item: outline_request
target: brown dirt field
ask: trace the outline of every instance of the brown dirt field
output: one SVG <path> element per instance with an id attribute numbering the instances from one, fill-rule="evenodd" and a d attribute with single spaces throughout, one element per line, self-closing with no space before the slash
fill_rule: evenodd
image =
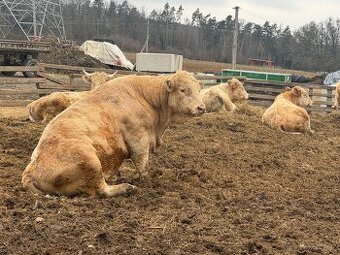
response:
<path id="1" fill-rule="evenodd" d="M 47 197 L 43 195 L 35 195 L 23 190 L 20 181 L 22 172 L 44 128 L 42 124 L 31 123 L 18 119 L 0 118 L 0 254 L 174 254 L 295 254 L 299 255 L 316 254 L 340 254 L 340 171 L 339 167 L 340 153 L 340 114 L 324 115 L 312 115 L 312 127 L 317 132 L 313 135 L 290 135 L 279 133 L 264 126 L 260 120 L 262 109 L 243 104 L 238 112 L 229 115 L 210 114 L 171 126 L 164 138 L 165 142 L 151 158 L 149 166 L 150 182 L 142 182 L 134 179 L 134 170 L 129 162 L 124 163 L 122 180 L 139 186 L 135 194 L 113 198 L 63 197 Z"/>
<path id="2" fill-rule="evenodd" d="M 214 72 L 219 71 L 222 69 L 231 69 L 231 63 L 225 63 L 209 61 L 195 60 L 184 58 L 183 61 L 183 69 L 190 72 Z M 277 73 L 281 73 L 294 74 L 303 75 L 309 77 L 315 76 L 315 73 L 298 70 L 293 70 L 278 68 L 270 68 L 253 66 L 237 64 L 237 69 L 243 70 L 254 71 L 261 71 Z M 134 64 L 136 60 L 136 53 L 124 53 L 127 58 Z"/>

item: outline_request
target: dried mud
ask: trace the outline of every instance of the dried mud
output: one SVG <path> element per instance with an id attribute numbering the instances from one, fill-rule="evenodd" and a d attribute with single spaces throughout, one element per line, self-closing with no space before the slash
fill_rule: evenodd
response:
<path id="1" fill-rule="evenodd" d="M 148 168 L 151 176 L 149 182 L 136 180 L 134 170 L 130 162 L 123 163 L 122 180 L 138 186 L 136 193 L 115 198 L 53 197 L 32 194 L 23 190 L 20 181 L 22 172 L 45 126 L 18 119 L 0 119 L 0 254 L 234 254 L 340 254 L 340 114 L 312 115 L 312 127 L 317 132 L 313 135 L 290 135 L 279 133 L 263 125 L 260 120 L 262 109 L 243 105 L 237 113 L 227 115 L 210 114 L 171 126 L 164 138 L 164 144 L 152 155 Z"/>

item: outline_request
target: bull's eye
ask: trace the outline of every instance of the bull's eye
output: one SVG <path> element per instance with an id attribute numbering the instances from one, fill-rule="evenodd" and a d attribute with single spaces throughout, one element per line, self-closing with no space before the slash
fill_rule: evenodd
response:
<path id="1" fill-rule="evenodd" d="M 185 89 L 181 87 L 179 89 L 180 92 L 185 93 Z"/>

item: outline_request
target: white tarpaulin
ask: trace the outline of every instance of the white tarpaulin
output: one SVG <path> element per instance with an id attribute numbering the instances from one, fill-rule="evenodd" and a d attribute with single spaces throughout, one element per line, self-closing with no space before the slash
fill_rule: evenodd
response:
<path id="1" fill-rule="evenodd" d="M 129 69 L 132 70 L 134 66 L 125 56 L 118 46 L 107 42 L 100 42 L 88 40 L 89 41 L 85 41 L 80 47 L 80 50 L 84 51 L 85 53 L 86 54 L 100 61 L 105 64 L 119 66 L 121 66 Z"/>
<path id="2" fill-rule="evenodd" d="M 323 85 L 332 85 L 336 83 L 340 80 L 340 71 L 335 71 L 337 72 L 330 73 L 326 76 L 323 83 L 325 84 Z"/>

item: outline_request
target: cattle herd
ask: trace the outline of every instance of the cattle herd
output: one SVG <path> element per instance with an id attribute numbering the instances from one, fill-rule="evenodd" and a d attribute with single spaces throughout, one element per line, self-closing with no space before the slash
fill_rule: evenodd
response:
<path id="1" fill-rule="evenodd" d="M 202 89 L 203 85 L 191 74 L 182 70 L 174 74 L 163 76 L 140 76 L 132 75 L 114 78 L 115 74 L 109 75 L 102 73 L 84 74 L 83 79 L 91 84 L 92 90 L 87 92 L 57 92 L 41 98 L 27 105 L 30 121 L 49 122 L 31 156 L 31 161 L 22 174 L 22 182 L 24 187 L 37 192 L 70 196 L 80 194 L 114 196 L 132 191 L 136 187 L 128 183 L 108 185 L 107 181 L 114 180 L 119 174 L 119 169 L 124 159 L 129 158 L 133 161 L 140 179 L 148 179 L 148 174 L 146 166 L 149 158 L 149 153 L 154 151 L 162 142 L 162 137 L 171 122 L 182 121 L 194 116 L 199 116 L 207 112 L 218 112 L 222 113 L 234 111 L 237 107 L 233 102 L 248 99 L 248 94 L 239 80 L 234 78 L 218 85 Z M 313 133 L 310 124 L 310 117 L 305 107 L 313 105 L 308 92 L 299 86 L 287 89 L 275 98 L 274 103 L 263 113 L 262 122 L 271 127 L 281 132 L 297 134 L 306 133 Z M 335 108 L 339 108 L 340 102 L 340 82 L 336 90 Z"/>

